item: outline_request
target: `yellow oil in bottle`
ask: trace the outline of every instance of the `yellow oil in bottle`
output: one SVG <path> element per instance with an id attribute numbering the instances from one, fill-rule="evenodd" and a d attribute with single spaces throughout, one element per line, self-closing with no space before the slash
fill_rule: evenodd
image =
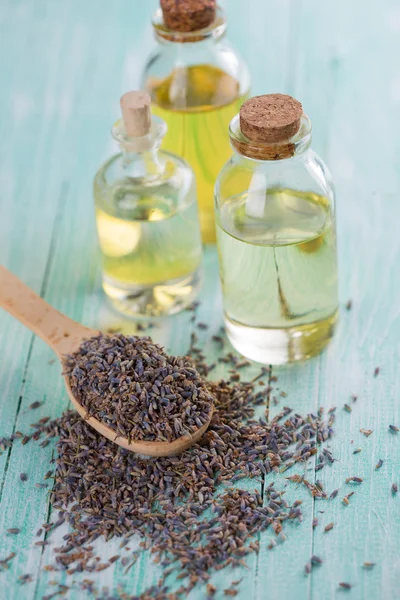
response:
<path id="1" fill-rule="evenodd" d="M 100 175 L 95 182 L 96 216 L 97 229 L 102 258 L 104 291 L 118 309 L 126 314 L 152 317 L 177 312 L 192 301 L 196 295 L 201 281 L 200 267 L 202 253 L 195 195 L 189 196 L 186 205 L 178 207 L 168 196 L 167 192 L 149 195 L 145 189 L 140 190 L 124 182 L 116 182 L 105 196 Z"/>
<path id="2" fill-rule="evenodd" d="M 264 200 L 258 196 L 252 200 L 250 192 L 229 198 L 221 205 L 217 220 L 217 232 L 226 326 L 229 338 L 236 349 L 246 356 L 260 362 L 277 364 L 305 359 L 320 352 L 332 337 L 337 316 L 338 298 L 335 230 L 329 201 L 326 197 L 310 192 L 274 188 L 267 191 Z"/>
<path id="3" fill-rule="evenodd" d="M 164 80 L 148 80 L 147 85 L 152 97 L 154 114 L 159 116 L 168 124 L 168 131 L 163 143 L 162 148 L 185 158 L 194 170 L 196 178 L 202 238 L 205 243 L 215 243 L 214 194 L 215 181 L 220 170 L 232 154 L 229 138 L 227 134 L 230 121 L 238 112 L 249 93 L 240 94 L 238 81 L 217 67 L 203 64 L 193 66 L 177 68 Z"/>

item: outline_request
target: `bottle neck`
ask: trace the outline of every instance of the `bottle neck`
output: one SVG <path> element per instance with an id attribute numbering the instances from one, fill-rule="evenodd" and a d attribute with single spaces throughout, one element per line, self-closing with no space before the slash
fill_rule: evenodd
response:
<path id="1" fill-rule="evenodd" d="M 155 179 L 162 175 L 164 171 L 164 162 L 160 159 L 159 152 L 159 148 L 157 147 L 141 152 L 133 152 L 122 145 L 120 145 L 123 160 L 123 164 L 125 173 L 129 178 L 141 180 L 150 180 Z"/>
<path id="2" fill-rule="evenodd" d="M 196 48 L 199 44 L 204 45 L 209 44 L 219 40 L 225 34 L 227 26 L 223 9 L 218 7 L 215 20 L 206 28 L 197 31 L 189 32 L 182 32 L 169 29 L 164 22 L 162 10 L 158 8 L 153 17 L 152 23 L 156 39 L 160 42 L 168 45 L 175 44 L 196 44 Z"/>
<path id="3" fill-rule="evenodd" d="M 294 136 L 289 139 L 276 143 L 263 143 L 249 139 L 243 134 L 240 128 L 240 119 L 239 114 L 234 117 L 231 122 L 229 128 L 230 139 L 233 150 L 237 153 L 248 158 L 259 161 L 271 161 L 284 160 L 302 154 L 310 147 L 311 141 L 311 123 L 308 117 L 303 113 L 299 130 Z"/>
<path id="4" fill-rule="evenodd" d="M 164 170 L 164 161 L 160 158 L 159 149 L 162 141 L 167 131 L 167 125 L 161 118 L 152 115 L 150 131 L 147 135 L 140 137 L 131 137 L 127 135 L 124 124 L 122 120 L 117 121 L 112 130 L 112 135 L 119 145 L 123 157 L 123 161 L 127 176 L 140 179 L 147 178 L 155 178 L 161 175 Z"/>

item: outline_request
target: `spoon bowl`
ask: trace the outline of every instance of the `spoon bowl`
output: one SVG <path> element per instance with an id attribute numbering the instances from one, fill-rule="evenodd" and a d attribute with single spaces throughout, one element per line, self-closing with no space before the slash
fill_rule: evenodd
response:
<path id="1" fill-rule="evenodd" d="M 76 352 L 86 339 L 99 335 L 100 331 L 86 327 L 74 321 L 51 306 L 9 271 L 0 265 L 0 306 L 40 337 L 54 350 L 62 366 L 64 356 Z M 64 381 L 67 392 L 73 406 L 84 419 L 97 431 L 109 440 L 130 451 L 144 455 L 156 457 L 169 456 L 181 453 L 199 440 L 207 430 L 213 414 L 211 409 L 208 421 L 191 435 L 185 435 L 171 442 L 157 441 L 129 440 L 119 435 L 112 429 L 93 417 L 88 415 L 86 410 L 79 402 L 73 394 L 68 376 L 64 375 Z"/>

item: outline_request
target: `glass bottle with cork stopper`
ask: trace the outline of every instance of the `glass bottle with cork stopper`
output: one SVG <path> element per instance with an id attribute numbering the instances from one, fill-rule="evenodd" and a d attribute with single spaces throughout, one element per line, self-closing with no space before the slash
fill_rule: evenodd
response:
<path id="1" fill-rule="evenodd" d="M 168 128 L 162 119 L 151 115 L 151 99 L 146 92 L 129 92 L 121 97 L 122 120 L 115 122 L 112 133 L 122 152 L 111 157 L 98 171 L 94 180 L 94 195 L 98 236 L 102 256 L 103 278 L 103 289 L 115 308 L 128 315 L 136 317 L 151 317 L 175 313 L 189 305 L 195 297 L 200 286 L 202 250 L 194 174 L 189 165 L 181 158 L 158 149 Z"/>
<path id="2" fill-rule="evenodd" d="M 334 194 L 331 178 L 326 166 L 311 148 L 311 124 L 298 101 L 284 94 L 269 94 L 249 99 L 230 123 L 229 133 L 234 154 L 221 171 L 216 184 L 216 210 L 217 238 L 227 334 L 233 346 L 246 357 L 267 364 L 282 364 L 309 358 L 322 350 L 333 336 L 338 312 L 338 294 Z"/>
<path id="3" fill-rule="evenodd" d="M 164 148 L 181 156 L 187 160 L 195 172 L 198 192 L 201 228 L 203 241 L 207 243 L 215 242 L 214 199 L 214 186 L 216 177 L 231 153 L 226 131 L 230 121 L 249 94 L 250 82 L 247 67 L 228 42 L 225 36 L 227 26 L 223 12 L 217 5 L 215 0 L 160 0 L 161 8 L 154 14 L 153 25 L 158 47 L 148 61 L 143 74 L 142 86 L 152 97 L 153 113 L 162 117 L 168 125 L 168 132 L 163 143 Z"/>

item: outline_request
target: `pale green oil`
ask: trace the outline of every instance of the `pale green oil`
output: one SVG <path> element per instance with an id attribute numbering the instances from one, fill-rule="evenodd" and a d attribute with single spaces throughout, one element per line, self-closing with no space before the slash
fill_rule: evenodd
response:
<path id="1" fill-rule="evenodd" d="M 337 315 L 338 303 L 337 271 L 335 230 L 329 199 L 316 193 L 274 188 L 262 196 L 245 194 L 230 198 L 221 205 L 217 220 L 217 234 L 226 326 L 233 345 L 245 355 L 260 362 L 283 363 L 307 358 L 320 351 L 332 336 Z"/>

